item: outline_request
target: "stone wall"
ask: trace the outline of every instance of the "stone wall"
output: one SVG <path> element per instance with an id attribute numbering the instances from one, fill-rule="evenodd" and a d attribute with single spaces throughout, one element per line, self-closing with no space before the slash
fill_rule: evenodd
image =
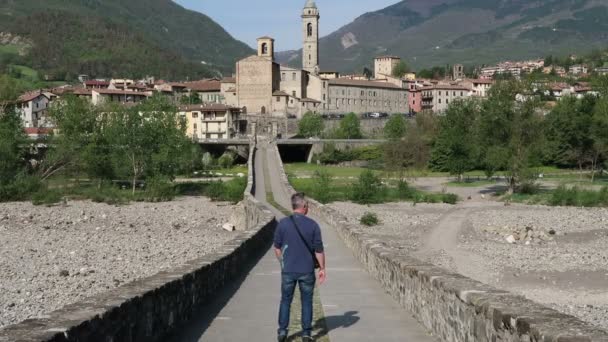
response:
<path id="1" fill-rule="evenodd" d="M 245 205 L 249 230 L 236 234 L 234 239 L 224 244 L 217 252 L 186 263 L 181 267 L 139 280 L 55 311 L 42 318 L 28 320 L 0 330 L 0 342 L 58 342 L 77 341 L 81 342 L 112 341 L 162 341 L 179 326 L 192 318 L 195 311 L 203 309 L 225 285 L 231 282 L 250 267 L 252 261 L 257 260 L 270 246 L 276 222 L 272 213 L 258 202 L 251 193 L 255 191 L 253 162 L 254 158 L 250 158 L 248 185 L 245 195 Z M 253 147 L 250 153 L 252 157 L 255 152 Z"/>
<path id="2" fill-rule="evenodd" d="M 384 127 L 389 120 L 385 118 L 379 119 L 360 119 L 362 133 L 367 137 L 379 137 L 383 136 Z M 338 129 L 341 120 L 324 120 L 325 128 L 325 133 L 329 133 L 333 132 Z"/>
<path id="3" fill-rule="evenodd" d="M 342 214 L 313 200 L 311 204 L 311 211 L 313 215 L 320 217 L 335 228 L 340 236 L 357 258 L 382 285 L 386 291 L 406 309 L 414 315 L 424 326 L 442 341 L 451 342 L 477 341 L 482 342 L 535 342 L 608 342 L 608 333 L 591 327 L 576 318 L 558 312 L 524 298 L 492 287 L 411 257 L 395 249 L 385 245 L 386 236 L 378 236 L 350 224 Z M 290 191 L 294 191 L 285 175 L 281 179 Z"/>

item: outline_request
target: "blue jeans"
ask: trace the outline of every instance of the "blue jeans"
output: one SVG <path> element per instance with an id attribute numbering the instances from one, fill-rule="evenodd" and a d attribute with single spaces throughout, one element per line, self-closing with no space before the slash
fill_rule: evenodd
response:
<path id="1" fill-rule="evenodd" d="M 293 273 L 282 273 L 281 294 L 282 292 L 279 314 L 279 327 L 278 334 L 287 337 L 290 318 L 290 309 L 294 294 L 296 283 L 298 283 L 301 295 L 302 321 L 301 319 L 303 336 L 311 336 L 312 332 L 313 308 L 313 296 L 316 279 L 314 272 L 309 274 Z"/>

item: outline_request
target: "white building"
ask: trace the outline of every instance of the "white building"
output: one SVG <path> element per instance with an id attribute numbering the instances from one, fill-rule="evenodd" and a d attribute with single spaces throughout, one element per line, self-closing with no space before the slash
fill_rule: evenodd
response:
<path id="1" fill-rule="evenodd" d="M 23 94 L 19 97 L 16 103 L 16 108 L 22 120 L 24 128 L 50 127 L 51 125 L 48 116 L 48 112 L 49 104 L 53 95 L 49 93 L 44 93 L 40 91 Z"/>

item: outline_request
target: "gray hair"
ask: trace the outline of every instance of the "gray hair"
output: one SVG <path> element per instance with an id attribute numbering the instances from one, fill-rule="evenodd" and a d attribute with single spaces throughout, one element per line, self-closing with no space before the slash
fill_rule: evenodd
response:
<path id="1" fill-rule="evenodd" d="M 305 208 L 308 206 L 308 202 L 305 198 L 305 194 L 303 193 L 297 193 L 293 195 L 292 194 L 291 201 L 293 210 L 295 210 Z"/>

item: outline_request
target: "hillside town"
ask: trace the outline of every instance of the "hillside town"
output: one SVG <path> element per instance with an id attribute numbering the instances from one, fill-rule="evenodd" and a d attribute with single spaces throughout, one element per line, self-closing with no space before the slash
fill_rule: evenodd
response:
<path id="1" fill-rule="evenodd" d="M 89 79 L 88 75 L 78 76 L 80 83 L 32 91 L 22 94 L 15 103 L 20 113 L 27 134 L 31 137 L 40 137 L 52 132 L 54 125 L 48 115 L 49 108 L 64 96 L 71 95 L 86 99 L 95 106 L 110 103 L 131 104 L 140 102 L 155 95 L 165 96 L 179 106 L 180 115 L 188 120 L 188 135 L 195 139 L 229 139 L 251 132 L 246 125 L 260 118 L 298 120 L 307 112 L 321 115 L 325 118 L 340 117 L 347 113 L 354 113 L 363 117 L 379 118 L 394 114 L 412 116 L 421 112 L 443 113 L 453 101 L 469 97 L 486 98 L 496 78 L 512 77 L 518 79 L 527 74 L 536 73 L 557 76 L 565 80 L 560 82 L 539 81 L 534 83 L 536 93 L 551 103 L 569 95 L 581 98 L 587 94 L 596 94 L 589 82 L 581 81 L 593 73 L 601 75 L 608 75 L 608 68 L 589 69 L 586 65 L 572 65 L 567 69 L 554 65 L 545 65 L 545 60 L 508 61 L 476 69 L 474 77 L 467 77 L 461 64 L 454 64 L 444 78 L 436 79 L 418 78 L 414 72 L 394 73 L 403 62 L 399 56 L 377 56 L 373 62 L 373 75 L 342 74 L 338 72 L 321 70 L 319 58 L 319 25 L 320 13 L 314 2 L 308 1 L 302 13 L 303 48 L 302 69 L 278 64 L 275 60 L 275 40 L 271 37 L 262 37 L 257 40 L 257 54 L 238 61 L 235 67 L 236 72 L 230 77 L 202 79 L 197 81 L 170 82 L 149 77 L 138 80 L 122 78 L 102 79 Z M 274 129 L 278 135 L 280 124 L 274 123 Z"/>

